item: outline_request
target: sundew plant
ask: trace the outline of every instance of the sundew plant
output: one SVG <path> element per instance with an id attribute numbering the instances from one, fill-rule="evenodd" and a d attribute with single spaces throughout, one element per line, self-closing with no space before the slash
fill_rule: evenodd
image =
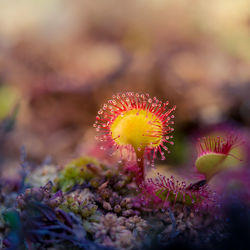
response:
<path id="1" fill-rule="evenodd" d="M 140 170 L 141 180 L 145 180 L 144 158 L 153 160 L 159 153 L 163 161 L 165 158 L 164 151 L 170 152 L 166 144 L 174 144 L 171 140 L 173 136 L 169 135 L 174 129 L 172 128 L 174 115 L 172 114 L 176 107 L 168 108 L 168 101 L 164 102 L 158 100 L 156 97 L 150 98 L 148 93 L 147 95 L 130 92 L 126 92 L 128 93 L 113 95 L 111 100 L 101 108 L 98 112 L 94 126 L 99 134 L 96 138 L 103 142 L 104 147 L 109 148 L 113 151 L 119 150 L 121 158 L 126 157 L 127 160 L 132 160 L 136 159 Z"/>

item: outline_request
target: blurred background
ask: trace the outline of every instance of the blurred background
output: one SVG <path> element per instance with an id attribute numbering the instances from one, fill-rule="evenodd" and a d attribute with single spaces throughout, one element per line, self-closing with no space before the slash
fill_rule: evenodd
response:
<path id="1" fill-rule="evenodd" d="M 30 159 L 35 162 L 40 162 L 50 155 L 56 163 L 63 164 L 69 159 L 84 154 L 96 154 L 93 125 L 97 111 L 104 102 L 117 92 L 130 91 L 149 94 L 163 100 L 169 100 L 171 105 L 177 104 L 175 126 L 175 146 L 171 148 L 172 153 L 166 160 L 167 164 L 184 165 L 194 154 L 189 147 L 191 139 L 217 129 L 225 132 L 225 128 L 238 132 L 247 138 L 250 121 L 250 0 L 213 0 L 209 1 L 197 0 L 190 1 L 182 0 L 129 0 L 125 1 L 113 0 L 77 0 L 73 1 L 63 0 L 0 0 L 0 164 L 3 174 L 8 175 L 15 174 L 14 169 L 19 166 L 20 147 L 24 144 Z"/>

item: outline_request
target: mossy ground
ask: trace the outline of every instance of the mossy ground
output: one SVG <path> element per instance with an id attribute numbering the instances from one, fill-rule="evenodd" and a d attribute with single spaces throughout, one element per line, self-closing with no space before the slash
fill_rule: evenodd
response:
<path id="1" fill-rule="evenodd" d="M 66 243 L 68 249 L 84 249 L 90 247 L 94 249 L 103 249 L 107 248 L 116 249 L 151 249 L 155 246 L 167 247 L 170 243 L 188 240 L 193 246 L 202 246 L 206 241 L 206 247 L 212 249 L 214 244 L 224 239 L 226 224 L 221 220 L 215 220 L 215 216 L 206 211 L 194 212 L 189 204 L 183 204 L 177 200 L 176 204 L 167 208 L 145 206 L 143 202 L 135 202 L 139 192 L 133 172 L 125 171 L 122 164 L 110 168 L 89 157 L 81 157 L 68 164 L 61 170 L 55 166 L 41 166 L 30 173 L 26 178 L 22 190 L 9 190 L 2 185 L 1 213 L 1 231 L 2 247 L 8 249 L 12 247 L 23 247 L 19 249 L 58 249 L 63 249 Z M 12 196 L 12 200 L 6 198 Z"/>

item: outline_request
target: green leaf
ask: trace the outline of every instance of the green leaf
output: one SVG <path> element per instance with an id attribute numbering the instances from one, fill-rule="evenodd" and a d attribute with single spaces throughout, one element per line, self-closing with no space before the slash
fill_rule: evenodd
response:
<path id="1" fill-rule="evenodd" d="M 224 154 L 212 153 L 208 153 L 197 158 L 195 165 L 199 173 L 201 173 L 205 175 L 207 180 L 208 180 L 218 172 L 224 169 L 225 167 L 224 162 L 227 157 L 228 156 Z"/>

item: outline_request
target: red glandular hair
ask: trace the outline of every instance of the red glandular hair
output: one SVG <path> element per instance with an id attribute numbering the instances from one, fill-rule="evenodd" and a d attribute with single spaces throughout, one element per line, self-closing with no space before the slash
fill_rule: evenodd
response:
<path id="1" fill-rule="evenodd" d="M 229 135 L 225 138 L 219 136 L 215 137 L 210 137 L 210 136 L 199 139 L 197 146 L 198 155 L 199 157 L 206 154 L 211 153 L 215 153 L 219 154 L 230 155 L 230 151 L 235 148 L 242 144 L 242 140 L 237 137 L 238 136 L 233 135 Z"/>

